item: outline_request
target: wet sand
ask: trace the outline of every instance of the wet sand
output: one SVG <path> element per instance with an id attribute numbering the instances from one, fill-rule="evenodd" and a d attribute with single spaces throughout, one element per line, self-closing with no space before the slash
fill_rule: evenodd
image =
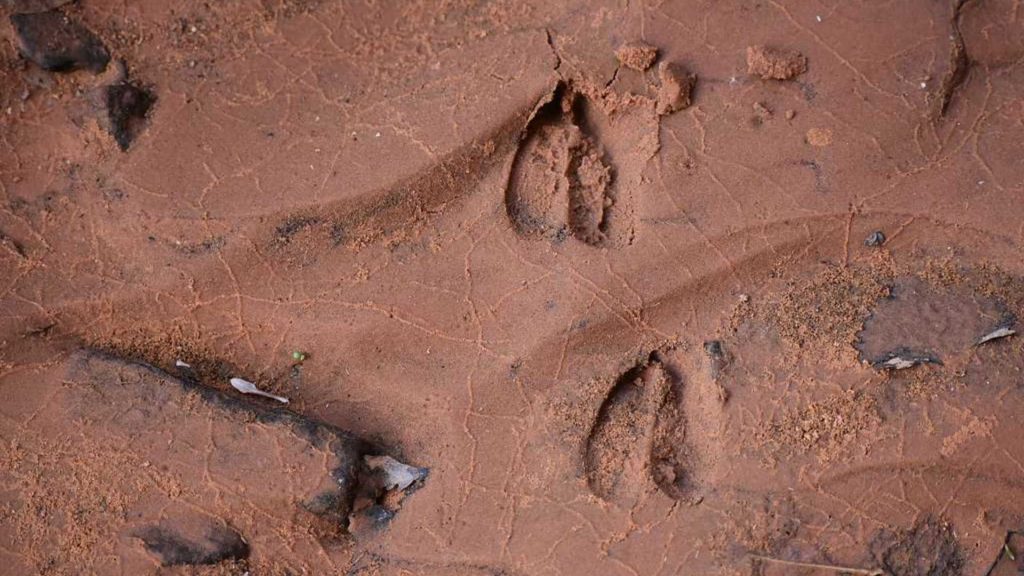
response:
<path id="1" fill-rule="evenodd" d="M 0 572 L 15 574 L 815 575 L 844 574 L 948 575 L 1014 574 L 1024 567 L 1024 339 L 1024 223 L 1024 14 L 1014 2 L 813 3 L 809 2 L 543 2 L 350 4 L 311 0 L 197 2 L 16 0 L 0 7 L 0 491 Z M 229 379 L 243 378 L 289 402 L 238 393 Z"/>

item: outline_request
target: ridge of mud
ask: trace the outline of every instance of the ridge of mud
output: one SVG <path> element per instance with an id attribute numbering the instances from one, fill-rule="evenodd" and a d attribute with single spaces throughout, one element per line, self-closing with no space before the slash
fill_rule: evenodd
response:
<path id="1" fill-rule="evenodd" d="M 491 133 L 469 142 L 417 173 L 404 178 L 375 193 L 351 200 L 341 200 L 294 211 L 277 220 L 269 234 L 268 247 L 283 253 L 289 259 L 304 264 L 316 261 L 318 254 L 343 246 L 357 250 L 372 244 L 382 242 L 391 245 L 409 241 L 433 219 L 446 211 L 476 189 L 505 159 L 527 119 L 528 112 L 521 112 L 510 117 Z"/>
<path id="2" fill-rule="evenodd" d="M 204 385 L 189 377 L 190 369 L 185 369 L 185 376 L 177 377 L 156 366 L 137 359 L 121 357 L 113 353 L 97 349 L 85 349 L 81 360 L 83 364 L 97 360 L 101 362 L 124 364 L 149 372 L 164 381 L 176 383 L 187 394 L 195 394 L 208 405 L 259 423 L 287 426 L 316 447 L 334 453 L 341 465 L 330 472 L 340 489 L 322 493 L 312 501 L 305 504 L 307 510 L 345 529 L 349 529 L 350 515 L 356 513 L 367 517 L 378 515 L 372 524 L 383 525 L 394 516 L 394 511 L 381 506 L 388 494 L 384 479 L 363 461 L 365 456 L 386 454 L 390 451 L 375 443 L 356 436 L 336 426 L 300 415 L 286 408 L 261 406 L 247 399 L 231 395 Z M 409 487 L 405 494 L 411 493 L 421 486 L 422 480 Z"/>
<path id="3" fill-rule="evenodd" d="M 377 449 L 374 445 L 330 424 L 308 419 L 286 408 L 277 406 L 269 407 L 259 405 L 243 397 L 230 395 L 204 384 L 186 374 L 183 378 L 173 374 L 158 366 L 136 357 L 122 356 L 115 352 L 98 348 L 84 349 L 85 358 L 127 364 L 138 367 L 160 378 L 177 383 L 186 392 L 197 394 L 206 403 L 233 413 L 250 414 L 256 421 L 265 423 L 288 424 L 318 447 L 328 447 L 331 440 L 320 432 L 322 430 L 353 443 L 363 452 L 371 452 Z"/>

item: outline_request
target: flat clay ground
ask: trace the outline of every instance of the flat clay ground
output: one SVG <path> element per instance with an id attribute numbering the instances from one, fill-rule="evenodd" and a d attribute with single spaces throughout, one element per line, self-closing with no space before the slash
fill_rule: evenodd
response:
<path id="1" fill-rule="evenodd" d="M 0 32 L 0 568 L 3 574 L 408 575 L 1009 575 L 1024 571 L 1024 340 L 1017 332 L 1024 314 L 1024 10 L 1018 1 L 549 1 L 437 2 L 4 0 Z M 241 377 L 290 402 L 237 393 L 230 378 Z"/>

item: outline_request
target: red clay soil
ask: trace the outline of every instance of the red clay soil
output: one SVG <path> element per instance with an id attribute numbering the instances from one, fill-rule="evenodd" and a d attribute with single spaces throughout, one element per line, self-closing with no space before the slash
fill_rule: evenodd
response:
<path id="1" fill-rule="evenodd" d="M 1024 13 L 1012 0 L 933 2 L 435 2 L 6 0 L 0 21 L 0 568 L 4 574 L 701 575 L 973 575 L 1018 573 L 1024 553 L 1024 341 L 1018 333 L 1024 314 Z M 289 402 L 238 393 L 231 378 L 243 378 Z"/>

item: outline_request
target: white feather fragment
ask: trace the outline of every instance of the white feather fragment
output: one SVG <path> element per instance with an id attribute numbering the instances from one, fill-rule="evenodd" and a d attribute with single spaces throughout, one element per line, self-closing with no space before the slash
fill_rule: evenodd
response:
<path id="1" fill-rule="evenodd" d="M 897 356 L 881 363 L 881 367 L 889 369 L 900 370 L 912 367 L 920 363 L 920 359 L 914 358 L 908 359 Z"/>
<path id="2" fill-rule="evenodd" d="M 1014 329 L 1005 327 L 1001 327 L 987 334 L 979 339 L 975 345 L 979 345 L 994 340 L 1010 336 L 1016 333 Z"/>
<path id="3" fill-rule="evenodd" d="M 231 378 L 230 383 L 235 389 L 244 394 L 252 394 L 272 399 L 285 404 L 290 403 L 287 398 L 266 392 L 261 390 L 253 383 L 240 378 Z"/>

